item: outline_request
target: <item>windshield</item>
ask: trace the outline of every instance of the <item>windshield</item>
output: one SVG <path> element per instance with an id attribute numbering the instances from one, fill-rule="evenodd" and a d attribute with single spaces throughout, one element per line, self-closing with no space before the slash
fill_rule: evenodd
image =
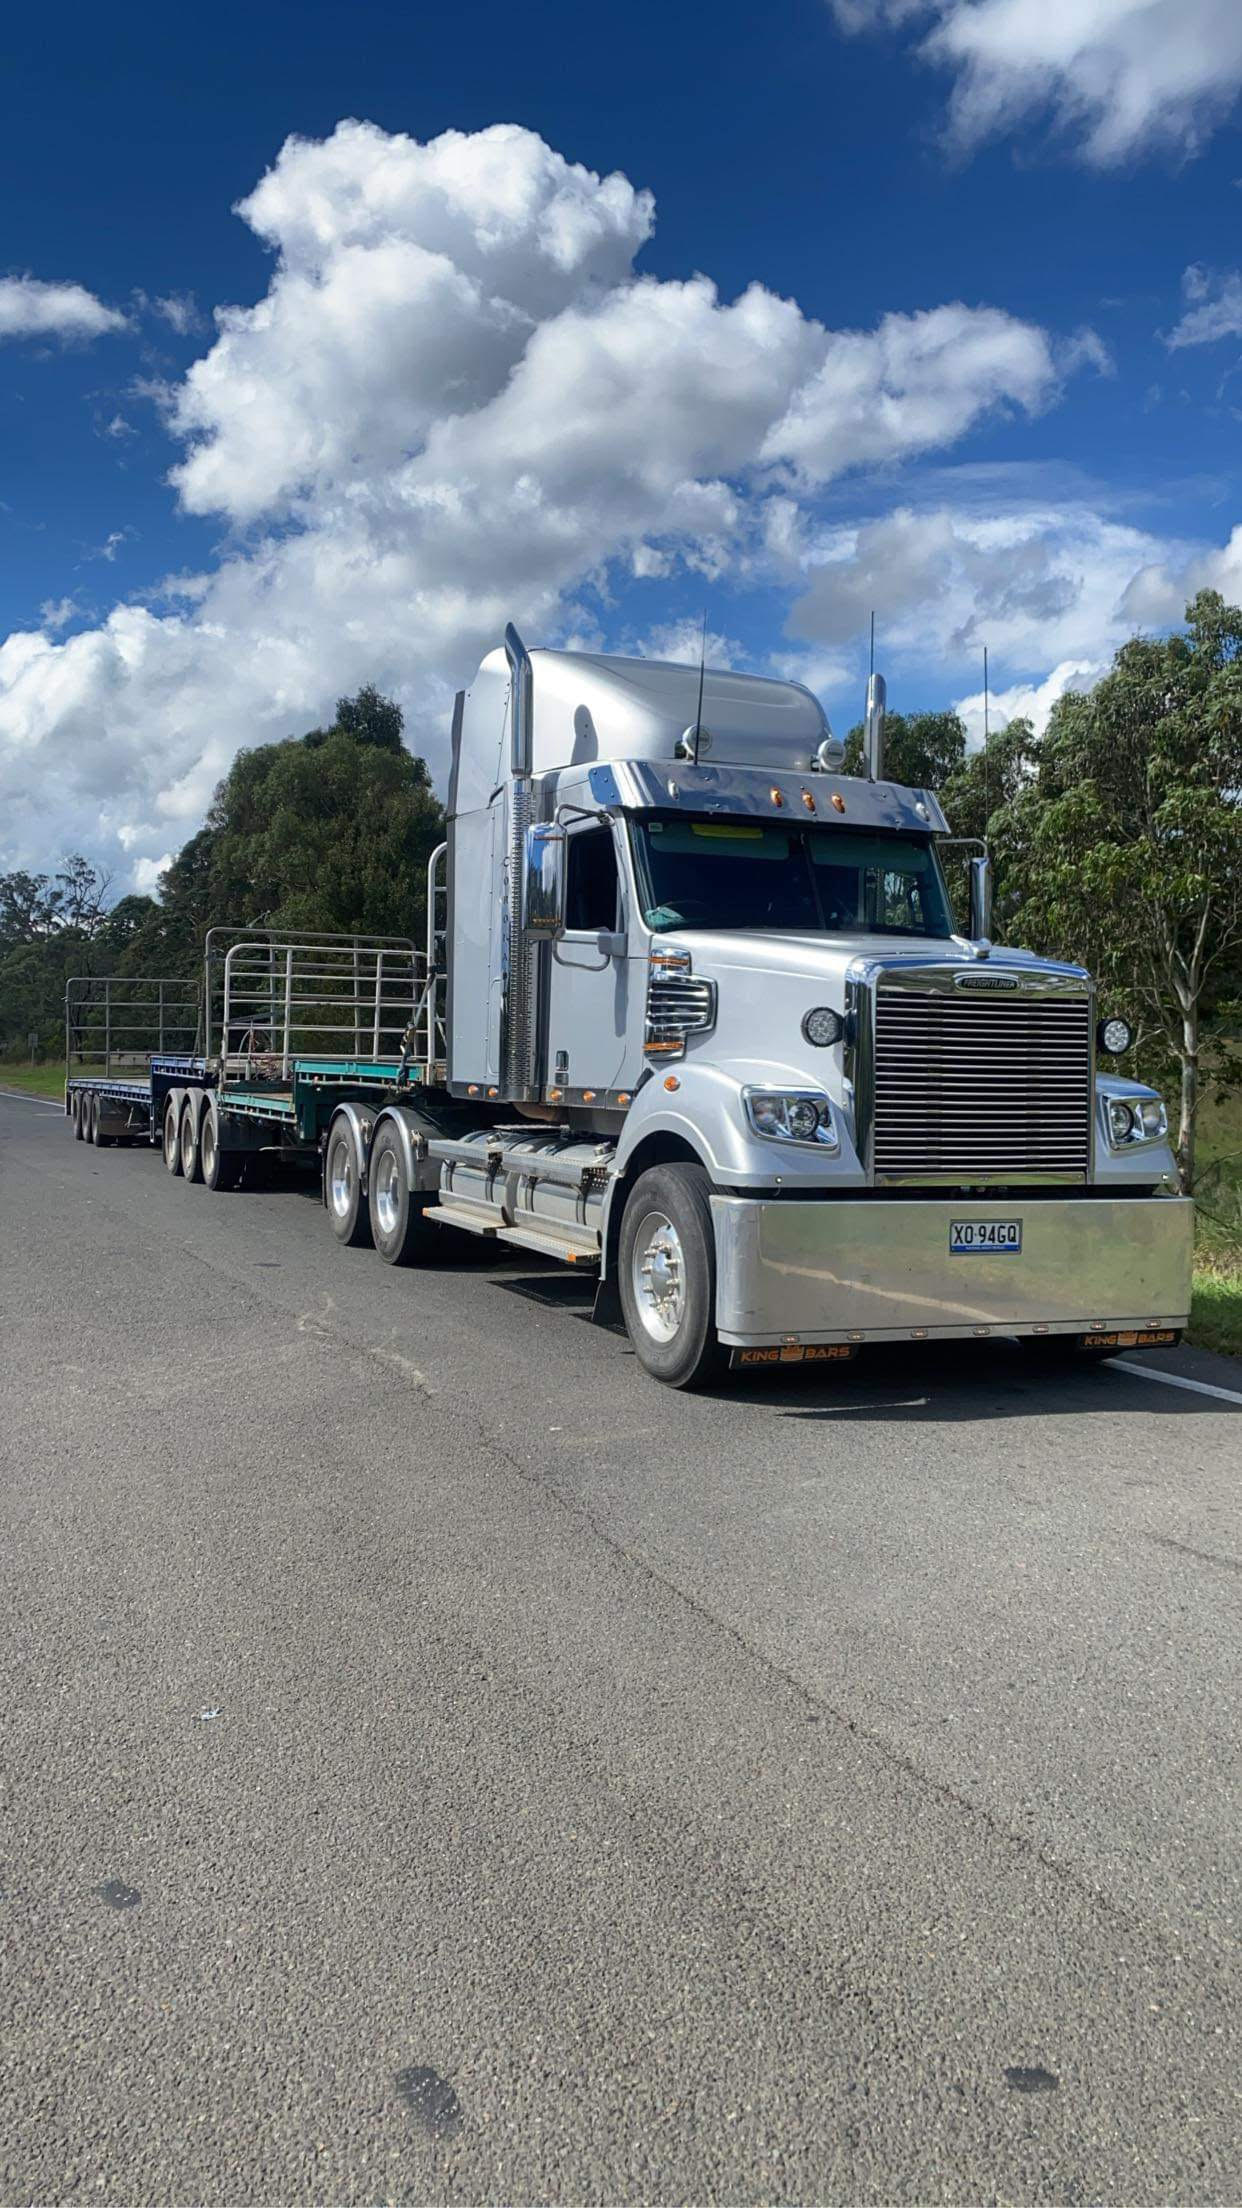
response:
<path id="1" fill-rule="evenodd" d="M 944 938 L 955 926 L 930 839 L 837 827 L 648 815 L 631 822 L 640 899 L 648 926 L 659 932 L 684 925 L 723 930 L 773 930 L 808 933 L 909 935 Z"/>

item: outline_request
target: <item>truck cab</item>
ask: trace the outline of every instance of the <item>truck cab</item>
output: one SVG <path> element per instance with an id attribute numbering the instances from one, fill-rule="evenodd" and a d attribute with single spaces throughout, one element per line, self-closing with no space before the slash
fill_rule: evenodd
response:
<path id="1" fill-rule="evenodd" d="M 1106 1070 L 1093 986 L 1085 970 L 990 942 L 986 861 L 974 864 L 970 926 L 958 929 L 938 849 L 949 828 L 935 796 L 883 778 L 883 685 L 869 696 L 867 775 L 848 777 L 817 698 L 796 683 L 576 652 L 526 651 L 512 628 L 455 708 L 449 811 L 445 1087 L 484 1118 L 462 1138 L 429 1140 L 437 1203 L 462 1227 L 518 1233 L 601 1268 L 601 1309 L 617 1298 L 640 1360 L 660 1379 L 693 1385 L 722 1364 L 831 1360 L 866 1342 L 1014 1333 L 1037 1341 L 1110 1350 L 1120 1337 L 1176 1339 L 1188 1310 L 1190 1205 L 1179 1197 L 1160 1098 Z"/>

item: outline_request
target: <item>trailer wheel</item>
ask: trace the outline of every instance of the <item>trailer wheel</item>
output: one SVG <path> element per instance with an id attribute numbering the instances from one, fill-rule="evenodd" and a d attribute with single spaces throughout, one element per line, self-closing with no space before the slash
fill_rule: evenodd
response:
<path id="1" fill-rule="evenodd" d="M 163 1125 L 163 1160 L 168 1171 L 176 1177 L 182 1172 L 178 1105 L 175 1095 L 170 1095 L 165 1102 Z"/>
<path id="2" fill-rule="evenodd" d="M 227 1192 L 237 1187 L 241 1160 L 238 1152 L 225 1150 L 222 1146 L 218 1111 L 208 1102 L 203 1111 L 199 1141 L 199 1153 L 201 1165 L 201 1178 L 208 1189 L 214 1192 Z"/>
<path id="3" fill-rule="evenodd" d="M 83 1101 L 81 1091 L 74 1090 L 72 1098 L 72 1121 L 74 1140 L 81 1142 L 84 1138 L 83 1115 L 82 1105 Z"/>
<path id="4" fill-rule="evenodd" d="M 428 1248 L 433 1230 L 423 1218 L 425 1202 L 411 1193 L 400 1134 L 390 1121 L 382 1124 L 371 1152 L 368 1182 L 369 1217 L 374 1246 L 386 1263 L 407 1266 L 418 1262 Z"/>
<path id="5" fill-rule="evenodd" d="M 338 1115 L 330 1127 L 324 1165 L 324 1200 L 332 1230 L 344 1247 L 361 1247 L 372 1243 L 372 1231 L 369 1204 L 363 1193 L 361 1163 L 354 1129 L 345 1115 Z"/>
<path id="6" fill-rule="evenodd" d="M 181 1111 L 179 1140 L 182 1177 L 190 1184 L 199 1183 L 202 1179 L 202 1170 L 198 1129 L 193 1096 L 187 1097 Z"/>
<path id="7" fill-rule="evenodd" d="M 112 1146 L 112 1138 L 101 1131 L 102 1105 L 98 1092 L 92 1092 L 90 1104 L 90 1123 L 89 1140 L 95 1146 L 101 1148 Z"/>
<path id="8" fill-rule="evenodd" d="M 626 1201 L 619 1240 L 618 1284 L 627 1330 L 639 1361 L 656 1378 L 679 1389 L 705 1385 L 725 1362 L 714 1324 L 716 1276 L 715 1250 L 707 1171 L 699 1164 L 676 1162 L 651 1168 L 639 1176 Z"/>

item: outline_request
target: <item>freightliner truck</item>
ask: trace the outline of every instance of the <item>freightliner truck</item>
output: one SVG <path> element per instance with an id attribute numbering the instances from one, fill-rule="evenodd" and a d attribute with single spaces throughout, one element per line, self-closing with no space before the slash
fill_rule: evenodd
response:
<path id="1" fill-rule="evenodd" d="M 1180 1196 L 1159 1095 L 1101 1066 L 1129 1045 L 1124 1021 L 1100 1022 L 1088 972 L 991 943 L 987 856 L 968 859 L 970 921 L 957 925 L 941 854 L 949 828 L 934 794 L 884 779 L 882 680 L 868 687 L 865 775 L 848 776 L 818 700 L 799 684 L 645 661 L 524 647 L 512 625 L 454 707 L 446 841 L 430 863 L 427 942 L 213 930 L 200 983 L 89 981 L 70 985 L 66 1106 L 77 1134 L 100 1143 L 145 1136 L 183 1178 L 219 1191 L 246 1184 L 253 1155 L 271 1150 L 317 1164 L 332 1233 L 398 1267 L 437 1259 L 446 1234 L 482 1237 L 594 1273 L 598 1316 L 622 1317 L 640 1364 L 672 1386 L 698 1385 L 725 1364 L 833 1363 L 866 1345 L 1017 1336 L 1048 1353 L 1099 1353 L 1178 1338 L 1188 1318 L 1192 1204 Z M 158 997 L 159 1031 L 133 1046 Z"/>

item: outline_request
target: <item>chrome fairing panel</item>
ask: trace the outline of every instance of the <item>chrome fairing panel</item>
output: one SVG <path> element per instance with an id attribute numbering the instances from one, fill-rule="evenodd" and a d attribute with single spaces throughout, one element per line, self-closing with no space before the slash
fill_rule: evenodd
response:
<path id="1" fill-rule="evenodd" d="M 1194 1205 L 1188 1198 L 1007 1196 L 992 1202 L 946 1199 L 767 1200 L 714 1192 L 711 1199 L 717 1250 L 717 1324 L 723 1341 L 732 1346 L 944 1337 L 1043 1330 L 1078 1332 L 1097 1326 L 1183 1326 L 1188 1316 Z M 1002 1216 L 1022 1221 L 1022 1252 L 949 1255 L 949 1222 Z"/>

